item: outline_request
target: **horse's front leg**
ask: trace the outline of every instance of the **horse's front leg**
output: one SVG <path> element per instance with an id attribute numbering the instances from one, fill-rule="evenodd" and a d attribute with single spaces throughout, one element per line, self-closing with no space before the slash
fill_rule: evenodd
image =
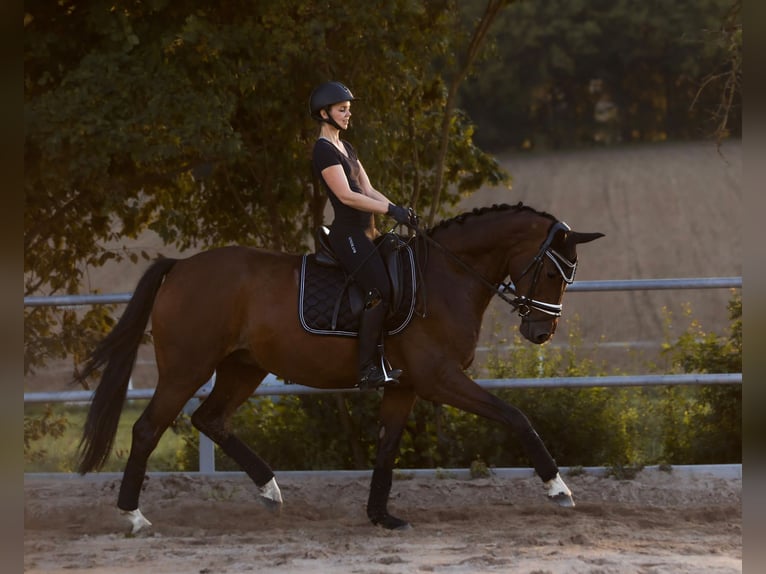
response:
<path id="1" fill-rule="evenodd" d="M 419 393 L 422 398 L 435 402 L 447 404 L 463 410 L 510 426 L 520 441 L 537 474 L 544 482 L 550 500 L 564 507 L 574 507 L 574 502 L 571 492 L 561 477 L 556 463 L 527 417 L 520 409 L 503 401 L 480 386 L 458 368 L 444 370 L 438 385 L 433 385 L 425 392 Z"/>
<path id="2" fill-rule="evenodd" d="M 402 433 L 415 400 L 415 392 L 410 388 L 402 386 L 385 388 L 380 409 L 376 459 L 370 486 L 370 491 L 367 506 L 367 514 L 372 523 L 388 529 L 401 530 L 410 528 L 409 523 L 388 513 L 387 506 L 392 484 L 394 461 L 398 452 Z"/>

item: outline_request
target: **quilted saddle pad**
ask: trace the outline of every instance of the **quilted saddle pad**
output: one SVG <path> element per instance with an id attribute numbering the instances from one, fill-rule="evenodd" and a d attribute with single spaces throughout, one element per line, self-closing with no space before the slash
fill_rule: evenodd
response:
<path id="1" fill-rule="evenodd" d="M 342 268 L 317 264 L 314 254 L 303 255 L 301 265 L 299 299 L 299 319 L 304 329 L 312 334 L 353 336 L 358 336 L 359 316 L 364 297 L 358 285 L 352 281 L 347 287 L 345 273 Z M 399 248 L 400 268 L 399 290 L 402 294 L 401 301 L 396 310 L 388 316 L 385 326 L 388 335 L 393 335 L 402 331 L 410 322 L 414 313 L 416 286 L 416 276 L 413 251 L 407 244 Z M 357 290 L 356 294 L 349 294 L 351 289 Z M 353 298 L 357 301 L 357 305 L 352 305 Z M 333 318 L 336 324 L 333 329 Z"/>

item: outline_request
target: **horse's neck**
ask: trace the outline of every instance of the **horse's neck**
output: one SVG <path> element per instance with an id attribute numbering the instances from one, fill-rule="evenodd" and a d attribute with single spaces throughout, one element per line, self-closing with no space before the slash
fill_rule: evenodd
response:
<path id="1" fill-rule="evenodd" d="M 480 323 L 488 305 L 496 291 L 496 287 L 505 277 L 506 262 L 501 246 L 486 241 L 477 243 L 473 238 L 467 238 L 454 236 L 443 241 L 438 240 L 440 248 L 436 249 L 432 248 L 432 255 L 428 258 L 434 258 L 438 261 L 436 273 L 432 277 L 438 281 L 441 291 L 447 299 L 451 307 L 457 306 L 466 307 L 459 313 L 467 321 Z M 441 287 L 447 287 L 443 292 Z M 459 297 L 454 296 L 459 293 Z"/>
<path id="2" fill-rule="evenodd" d="M 516 247 L 524 238 L 522 233 L 514 233 L 513 227 L 503 226 L 497 218 L 493 219 L 485 216 L 448 230 L 433 239 L 438 242 L 450 253 L 461 261 L 479 276 L 494 284 L 500 283 L 507 275 L 509 258 L 517 248 Z"/>
<path id="3" fill-rule="evenodd" d="M 451 269 L 455 269 L 451 282 L 455 289 L 467 290 L 470 297 L 482 306 L 482 314 L 495 293 L 495 289 L 511 274 L 512 268 L 526 265 L 534 256 L 551 224 L 550 218 L 531 210 L 509 212 L 505 211 L 492 212 L 466 219 L 463 223 L 444 229 L 433 237 L 450 255 L 444 254 L 447 259 L 454 257 L 460 260 L 464 265 L 446 265 Z"/>

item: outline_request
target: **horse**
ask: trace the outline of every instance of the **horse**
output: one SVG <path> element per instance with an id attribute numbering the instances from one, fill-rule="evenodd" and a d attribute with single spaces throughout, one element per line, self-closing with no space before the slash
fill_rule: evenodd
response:
<path id="1" fill-rule="evenodd" d="M 79 449 L 79 474 L 100 469 L 111 451 L 131 372 L 150 318 L 158 375 L 154 394 L 132 429 L 132 440 L 118 495 L 117 507 L 129 519 L 134 533 L 152 525 L 138 507 L 148 459 L 163 434 L 197 390 L 216 374 L 213 390 L 191 415 L 191 423 L 230 456 L 258 487 L 258 499 L 275 510 L 282 509 L 283 498 L 271 466 L 231 431 L 227 422 L 238 407 L 250 397 L 269 372 L 289 382 L 322 389 L 353 389 L 357 383 L 356 338 L 310 334 L 299 323 L 296 303 L 302 255 L 245 246 L 215 247 L 183 259 L 161 258 L 154 261 L 140 279 L 120 319 L 90 354 L 78 380 L 102 373 L 92 398 Z M 579 233 L 549 214 L 520 203 L 480 208 L 459 215 L 418 233 L 420 260 L 419 311 L 403 331 L 386 339 L 386 358 L 403 371 L 398 384 L 383 387 L 379 409 L 377 445 L 366 510 L 370 523 L 390 530 L 407 529 L 410 523 L 387 512 L 394 464 L 403 430 L 417 398 L 451 406 L 509 426 L 547 489 L 547 498 L 563 507 L 574 507 L 574 497 L 560 475 L 555 461 L 525 414 L 484 389 L 464 372 L 473 362 L 483 316 L 492 298 L 499 295 L 520 318 L 519 332 L 532 344 L 543 344 L 553 336 L 561 313 L 565 287 L 573 282 L 577 264 L 576 246 L 604 236 L 600 233 Z"/>

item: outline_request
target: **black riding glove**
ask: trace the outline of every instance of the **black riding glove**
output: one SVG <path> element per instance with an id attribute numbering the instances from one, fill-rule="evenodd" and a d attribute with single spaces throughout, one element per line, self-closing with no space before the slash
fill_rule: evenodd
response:
<path id="1" fill-rule="evenodd" d="M 397 223 L 413 227 L 417 225 L 417 217 L 411 208 L 405 208 L 393 204 L 389 204 L 387 215 L 393 218 Z"/>

